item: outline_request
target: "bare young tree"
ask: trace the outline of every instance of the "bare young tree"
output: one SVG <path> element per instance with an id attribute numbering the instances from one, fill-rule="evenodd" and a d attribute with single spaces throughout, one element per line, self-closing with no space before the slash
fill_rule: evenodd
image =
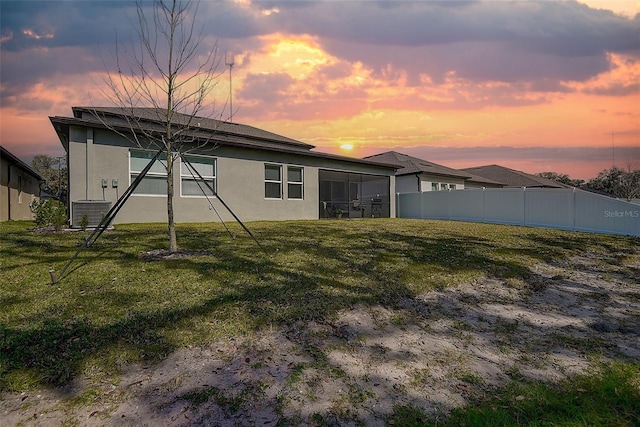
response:
<path id="1" fill-rule="evenodd" d="M 109 73 L 105 80 L 107 88 L 106 95 L 116 107 L 107 112 L 118 116 L 126 125 L 115 126 L 113 120 L 108 120 L 104 109 L 95 109 L 94 113 L 104 126 L 124 137 L 140 148 L 162 150 L 164 155 L 162 160 L 167 172 L 167 214 L 169 245 L 169 252 L 178 252 L 174 218 L 174 165 L 182 153 L 198 148 L 211 147 L 211 131 L 208 137 L 202 132 L 198 132 L 200 117 L 209 117 L 213 114 L 214 104 L 207 101 L 221 74 L 218 70 L 220 62 L 217 43 L 203 54 L 204 36 L 202 30 L 196 27 L 199 4 L 186 0 L 155 0 L 152 7 L 141 2 L 137 2 L 137 31 L 140 44 L 126 50 L 116 41 L 116 55 L 117 73 Z"/>

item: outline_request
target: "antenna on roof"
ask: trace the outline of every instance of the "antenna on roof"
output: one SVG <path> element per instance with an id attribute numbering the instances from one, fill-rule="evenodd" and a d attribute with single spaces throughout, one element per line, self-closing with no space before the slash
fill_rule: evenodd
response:
<path id="1" fill-rule="evenodd" d="M 229 68 L 229 93 L 230 113 L 230 117 L 229 121 L 233 123 L 233 117 L 232 96 L 232 70 L 234 63 L 234 55 L 231 51 L 230 58 L 229 60 L 226 50 L 225 52 L 225 63 Z"/>

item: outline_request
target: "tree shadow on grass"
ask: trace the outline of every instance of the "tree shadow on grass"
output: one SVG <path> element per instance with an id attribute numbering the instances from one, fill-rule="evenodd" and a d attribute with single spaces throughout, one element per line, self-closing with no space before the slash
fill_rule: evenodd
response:
<path id="1" fill-rule="evenodd" d="M 79 266 L 70 281 L 59 286 L 91 289 L 91 300 L 109 303 L 113 311 L 98 319 L 74 310 L 86 303 L 86 297 L 71 293 L 64 305 L 55 305 L 26 319 L 26 325 L 3 324 L 0 328 L 0 363 L 3 389 L 21 389 L 20 377 L 33 378 L 32 386 L 62 387 L 80 375 L 86 362 L 113 352 L 128 354 L 123 362 L 157 363 L 182 345 L 171 334 L 190 333 L 189 325 L 204 319 L 230 327 L 229 334 L 250 333 L 272 326 L 280 327 L 302 321 L 330 325 L 339 313 L 357 305 L 407 311 L 407 300 L 416 301 L 419 295 L 403 278 L 404 271 L 416 266 L 430 266 L 447 273 L 472 273 L 492 278 L 518 278 L 529 284 L 541 279 L 530 268 L 531 263 L 552 259 L 561 261 L 569 252 L 582 250 L 588 242 L 570 242 L 563 246 L 561 238 L 540 239 L 533 233 L 516 241 L 508 236 L 499 243 L 483 235 L 446 230 L 439 232 L 415 228 L 411 222 L 394 230 L 382 221 L 341 224 L 319 221 L 281 225 L 255 224 L 254 233 L 274 258 L 265 257 L 249 238 L 230 240 L 217 228 L 215 232 L 185 225 L 179 234 L 181 247 L 208 251 L 203 255 L 148 264 L 138 258 L 142 250 L 164 246 L 164 236 L 151 236 L 143 229 L 124 227 L 110 234 L 85 256 L 92 257 L 92 251 L 100 250 L 100 260 L 114 267 L 108 278 L 92 275 L 89 264 Z M 494 325 L 510 325 L 514 320 L 506 315 L 489 314 L 479 309 L 467 316 L 487 319 Z M 145 291 L 154 287 L 165 296 L 144 306 Z M 35 244 L 21 255 L 36 260 L 42 253 Z M 416 302 L 411 304 L 419 315 L 429 312 L 433 307 Z M 306 346 L 300 350 L 314 358 L 325 351 Z M 452 322 L 460 319 L 458 310 L 440 314 Z M 555 329 L 525 324 L 551 334 Z M 450 327 L 442 336 L 460 332 Z M 200 297 L 193 297 L 193 292 L 202 292 Z M 207 322 L 195 329 L 209 327 Z M 111 284 L 111 275 L 119 281 Z M 378 382 L 390 380 L 379 377 Z"/>

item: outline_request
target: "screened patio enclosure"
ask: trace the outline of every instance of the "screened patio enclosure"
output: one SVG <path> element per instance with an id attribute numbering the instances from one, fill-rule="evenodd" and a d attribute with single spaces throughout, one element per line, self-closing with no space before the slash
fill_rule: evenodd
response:
<path id="1" fill-rule="evenodd" d="M 373 175 L 324 170 L 319 170 L 319 218 L 353 218 L 390 217 L 390 178 L 387 176 Z"/>

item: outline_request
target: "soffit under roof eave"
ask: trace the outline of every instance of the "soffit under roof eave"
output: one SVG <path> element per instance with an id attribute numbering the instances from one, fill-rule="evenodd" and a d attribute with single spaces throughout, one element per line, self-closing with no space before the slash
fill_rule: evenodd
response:
<path id="1" fill-rule="evenodd" d="M 50 115 L 49 119 L 52 124 L 61 144 L 63 147 L 66 153 L 68 153 L 69 145 L 69 130 L 70 124 L 56 120 L 60 117 L 51 117 Z"/>

